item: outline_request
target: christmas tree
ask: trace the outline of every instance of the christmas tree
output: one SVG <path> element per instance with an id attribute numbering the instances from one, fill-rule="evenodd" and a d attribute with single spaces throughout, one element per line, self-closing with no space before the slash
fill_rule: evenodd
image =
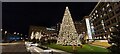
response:
<path id="1" fill-rule="evenodd" d="M 72 44 L 77 45 L 82 43 L 80 42 L 78 34 L 75 28 L 74 23 L 73 21 L 69 10 L 68 7 L 66 7 L 65 12 L 63 17 L 62 22 L 60 26 L 60 29 L 58 37 L 57 44 L 68 45 L 74 45 Z"/>

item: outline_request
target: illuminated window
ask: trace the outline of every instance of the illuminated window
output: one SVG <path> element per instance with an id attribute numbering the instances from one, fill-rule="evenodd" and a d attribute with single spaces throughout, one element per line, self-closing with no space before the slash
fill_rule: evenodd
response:
<path id="1" fill-rule="evenodd" d="M 106 8 L 101 9 L 104 11 L 105 9 Z"/>
<path id="2" fill-rule="evenodd" d="M 96 19 L 96 17 L 93 18 Z"/>
<path id="3" fill-rule="evenodd" d="M 98 17 L 98 14 L 95 16 Z"/>
<path id="4" fill-rule="evenodd" d="M 110 12 L 113 10 L 109 9 L 109 13 Z"/>
<path id="5" fill-rule="evenodd" d="M 108 7 L 111 5 L 108 3 L 107 6 Z"/>
<path id="6" fill-rule="evenodd" d="M 95 14 L 96 13 L 92 14 L 95 15 Z"/>
<path id="7" fill-rule="evenodd" d="M 93 16 L 92 15 L 92 17 L 93 17 Z"/>
<path id="8" fill-rule="evenodd" d="M 97 11 L 96 9 L 95 13 L 99 12 Z"/>
<path id="9" fill-rule="evenodd" d="M 106 14 L 107 13 L 104 13 L 104 17 Z"/>
<path id="10" fill-rule="evenodd" d="M 99 16 L 102 18 L 102 15 Z"/>
<path id="11" fill-rule="evenodd" d="M 93 25 L 93 23 L 90 24 Z"/>

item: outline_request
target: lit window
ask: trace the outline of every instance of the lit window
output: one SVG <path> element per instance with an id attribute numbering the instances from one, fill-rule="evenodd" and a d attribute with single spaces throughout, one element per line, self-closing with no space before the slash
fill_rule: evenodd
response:
<path id="1" fill-rule="evenodd" d="M 106 15 L 104 12 L 104 17 Z"/>
<path id="2" fill-rule="evenodd" d="M 113 35 L 113 33 L 110 34 Z"/>
<path id="3" fill-rule="evenodd" d="M 93 25 L 93 23 L 90 24 Z"/>
<path id="4" fill-rule="evenodd" d="M 109 12 L 111 12 L 111 9 L 109 9 Z"/>
<path id="5" fill-rule="evenodd" d="M 101 9 L 104 11 L 105 9 L 106 8 Z"/>
<path id="6" fill-rule="evenodd" d="M 111 5 L 108 3 L 107 6 L 108 7 Z"/>
<path id="7" fill-rule="evenodd" d="M 97 13 L 97 10 L 94 12 Z"/>
<path id="8" fill-rule="evenodd" d="M 102 14 L 100 17 L 102 18 Z"/>
<path id="9" fill-rule="evenodd" d="M 93 18 L 96 19 L 96 17 Z"/>
<path id="10" fill-rule="evenodd" d="M 102 19 L 101 23 L 104 23 Z"/>
<path id="11" fill-rule="evenodd" d="M 96 13 L 92 14 L 95 15 L 95 14 Z"/>
<path id="12" fill-rule="evenodd" d="M 98 17 L 98 13 L 96 16 Z"/>

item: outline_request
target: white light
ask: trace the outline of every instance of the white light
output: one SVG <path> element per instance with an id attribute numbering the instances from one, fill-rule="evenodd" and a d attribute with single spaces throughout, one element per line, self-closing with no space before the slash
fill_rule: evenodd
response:
<path id="1" fill-rule="evenodd" d="M 93 16 L 92 15 L 92 17 L 93 17 Z"/>
<path id="2" fill-rule="evenodd" d="M 110 27 L 113 28 L 115 27 Z"/>
<path id="3" fill-rule="evenodd" d="M 19 33 L 16 34 L 19 35 Z"/>
<path id="4" fill-rule="evenodd" d="M 93 25 L 93 23 L 90 24 Z"/>
<path id="5" fill-rule="evenodd" d="M 103 24 L 104 23 L 102 19 L 101 23 Z"/>
<path id="6" fill-rule="evenodd" d="M 21 39 L 23 39 L 22 36 Z"/>
<path id="7" fill-rule="evenodd" d="M 113 35 L 113 33 L 110 34 Z"/>
<path id="8" fill-rule="evenodd" d="M 104 12 L 104 17 L 106 15 Z"/>
<path id="9" fill-rule="evenodd" d="M 91 26 L 92 29 L 95 27 Z"/>
<path id="10" fill-rule="evenodd" d="M 92 14 L 95 15 L 95 14 L 96 13 Z"/>
<path id="11" fill-rule="evenodd" d="M 16 34 L 16 32 L 13 33 Z"/>
<path id="12" fill-rule="evenodd" d="M 93 18 L 96 19 L 96 17 Z"/>
<path id="13" fill-rule="evenodd" d="M 111 9 L 109 9 L 109 12 L 111 12 Z"/>
<path id="14" fill-rule="evenodd" d="M 105 35 L 104 38 L 105 39 L 106 39 Z"/>
<path id="15" fill-rule="evenodd" d="M 97 13 L 97 10 L 94 12 Z"/>
<path id="16" fill-rule="evenodd" d="M 117 28 L 119 25 L 116 25 Z"/>
<path id="17" fill-rule="evenodd" d="M 3 30 L 2 28 L 1 31 Z"/>
<path id="18" fill-rule="evenodd" d="M 105 9 L 106 8 L 101 9 L 104 11 Z"/>
<path id="19" fill-rule="evenodd" d="M 110 27 L 109 29 L 111 31 L 112 31 Z"/>
<path id="20" fill-rule="evenodd" d="M 106 30 L 105 32 L 107 32 Z"/>
<path id="21" fill-rule="evenodd" d="M 102 18 L 102 14 L 100 17 Z"/>
<path id="22" fill-rule="evenodd" d="M 98 17 L 98 13 L 96 16 Z"/>
<path id="23" fill-rule="evenodd" d="M 5 35 L 7 32 L 8 31 L 5 31 Z"/>
<path id="24" fill-rule="evenodd" d="M 111 5 L 108 3 L 107 6 L 108 7 Z"/>
<path id="25" fill-rule="evenodd" d="M 31 35 L 31 39 L 35 38 L 34 37 L 34 32 L 32 32 Z"/>
<path id="26" fill-rule="evenodd" d="M 36 52 L 40 52 L 40 51 L 34 48 L 34 49 Z"/>

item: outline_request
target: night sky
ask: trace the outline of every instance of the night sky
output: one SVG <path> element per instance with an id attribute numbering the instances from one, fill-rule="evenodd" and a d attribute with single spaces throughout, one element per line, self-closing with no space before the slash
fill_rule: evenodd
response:
<path id="1" fill-rule="evenodd" d="M 32 3 L 28 2 L 29 3 L 23 2 L 20 3 L 16 2 L 17 3 L 13 2 L 15 3 L 10 2 L 6 3 L 8 2 L 3 2 L 2 5 L 2 26 L 3 30 L 5 30 L 11 33 L 16 32 L 14 31 L 21 33 L 25 35 L 26 34 L 28 34 L 29 29 L 28 31 L 30 25 L 43 26 L 49 27 L 54 26 L 58 23 L 61 22 L 64 14 L 65 8 L 67 6 L 69 7 L 72 17 L 74 21 L 79 21 L 85 16 L 90 14 L 90 13 L 93 9 L 97 3 L 96 2 L 92 3 L 94 2 L 87 2 L 71 3 L 52 3 L 48 2 L 50 3 L 36 2 L 35 3 L 31 2 Z"/>

